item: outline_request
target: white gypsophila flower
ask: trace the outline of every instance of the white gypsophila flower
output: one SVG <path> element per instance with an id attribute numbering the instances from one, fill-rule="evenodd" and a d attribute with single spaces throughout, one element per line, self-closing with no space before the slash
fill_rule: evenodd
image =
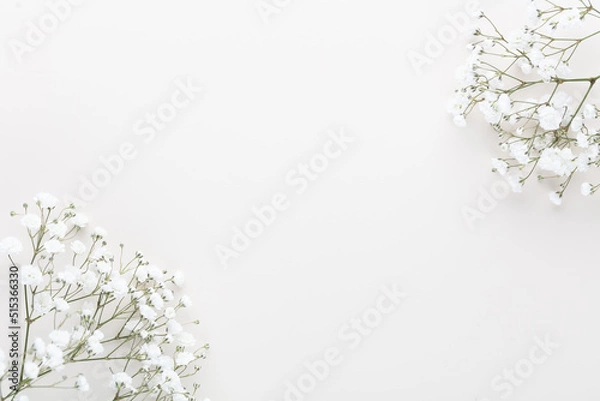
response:
<path id="1" fill-rule="evenodd" d="M 84 337 L 86 333 L 86 330 L 81 326 L 77 326 L 73 328 L 71 336 L 73 342 L 79 343 Z"/>
<path id="2" fill-rule="evenodd" d="M 57 223 L 52 223 L 47 225 L 48 232 L 50 233 L 52 237 L 55 237 L 60 239 L 64 238 L 68 231 L 68 228 L 66 224 L 62 222 L 55 222 Z"/>
<path id="3" fill-rule="evenodd" d="M 176 271 L 173 277 L 173 281 L 176 286 L 180 288 L 184 286 L 185 280 L 185 276 L 183 272 L 179 270 L 177 271 Z"/>
<path id="4" fill-rule="evenodd" d="M 23 246 L 21 242 L 17 238 L 13 237 L 9 237 L 0 241 L 0 253 L 11 255 L 15 255 L 23 251 Z"/>
<path id="5" fill-rule="evenodd" d="M 104 261 L 100 261 L 95 264 L 95 268 L 98 273 L 101 274 L 107 274 L 111 272 L 112 268 L 112 264 L 108 262 Z"/>
<path id="6" fill-rule="evenodd" d="M 46 345 L 43 339 L 42 339 L 38 337 L 33 342 L 32 346 L 34 350 L 35 354 L 35 355 L 38 359 L 42 359 L 46 354 Z"/>
<path id="7" fill-rule="evenodd" d="M 36 379 L 38 376 L 40 371 L 39 366 L 35 363 L 30 361 L 26 361 L 23 367 L 23 371 L 24 377 L 28 378 L 29 379 Z"/>
<path id="8" fill-rule="evenodd" d="M 81 228 L 85 228 L 89 222 L 89 220 L 87 216 L 81 213 L 78 213 L 70 219 L 70 223 L 77 227 Z"/>
<path id="9" fill-rule="evenodd" d="M 21 224 L 29 230 L 33 232 L 38 232 L 36 231 L 40 229 L 42 223 L 41 219 L 38 215 L 32 214 L 27 214 L 21 218 Z"/>
<path id="10" fill-rule="evenodd" d="M 507 173 L 508 169 L 508 165 L 505 161 L 495 158 L 493 159 L 492 160 L 492 168 L 496 171 L 502 176 L 503 176 Z"/>
<path id="11" fill-rule="evenodd" d="M 161 269 L 154 265 L 148 265 L 147 268 L 148 274 L 150 278 L 159 283 L 163 281 L 164 281 L 164 273 Z"/>
<path id="12" fill-rule="evenodd" d="M 176 312 L 174 308 L 172 307 L 167 307 L 164 312 L 165 319 L 166 318 L 170 320 L 175 318 L 176 316 Z"/>
<path id="13" fill-rule="evenodd" d="M 58 297 L 54 299 L 54 304 L 55 308 L 58 312 L 62 312 L 66 311 L 70 309 L 70 306 L 68 302 L 63 298 L 60 298 Z"/>
<path id="14" fill-rule="evenodd" d="M 559 128 L 561 123 L 563 119 L 563 112 L 550 106 L 541 106 L 537 112 L 539 121 L 542 128 L 546 130 L 555 130 Z"/>
<path id="15" fill-rule="evenodd" d="M 57 344 L 51 343 L 46 346 L 46 355 L 43 359 L 43 365 L 48 367 L 54 370 L 61 371 L 64 367 L 64 358 L 63 351 Z"/>
<path id="16" fill-rule="evenodd" d="M 192 347 L 196 345 L 196 341 L 195 337 L 191 333 L 183 331 L 176 335 L 175 336 L 175 340 L 180 346 L 185 347 Z"/>
<path id="17" fill-rule="evenodd" d="M 581 185 L 581 191 L 582 195 L 587 196 L 591 195 L 593 190 L 593 186 L 589 183 L 586 182 Z"/>
<path id="18" fill-rule="evenodd" d="M 575 157 L 570 148 L 558 149 L 560 148 L 547 148 L 542 153 L 539 160 L 539 165 L 540 169 L 549 171 L 563 177 L 571 173 L 575 170 L 576 166 L 574 162 Z"/>
<path id="19" fill-rule="evenodd" d="M 115 390 L 117 390 L 123 388 L 132 388 L 133 379 L 125 372 L 120 372 L 113 374 L 110 383 L 110 387 Z"/>
<path id="20" fill-rule="evenodd" d="M 140 305 L 139 308 L 140 315 L 149 321 L 152 322 L 155 320 L 158 315 L 156 311 L 150 306 L 146 305 Z"/>
<path id="21" fill-rule="evenodd" d="M 141 283 L 145 282 L 149 277 L 148 270 L 147 266 L 142 265 L 144 266 L 139 266 L 136 271 L 135 274 L 136 279 Z"/>
<path id="22" fill-rule="evenodd" d="M 89 270 L 81 275 L 80 280 L 81 283 L 84 291 L 88 292 L 92 292 L 98 285 L 98 281 L 99 279 L 98 277 L 93 271 Z"/>
<path id="23" fill-rule="evenodd" d="M 52 310 L 54 306 L 54 302 L 50 294 L 46 292 L 36 293 L 34 297 L 34 302 L 33 311 L 40 315 L 45 315 Z"/>
<path id="24" fill-rule="evenodd" d="M 584 149 L 588 148 L 590 144 L 589 141 L 589 137 L 585 134 L 583 132 L 579 131 L 577 134 L 576 138 L 577 142 L 577 146 Z"/>
<path id="25" fill-rule="evenodd" d="M 516 159 L 519 163 L 523 164 L 527 164 L 530 160 L 529 151 L 529 147 L 525 141 L 519 140 L 515 140 L 510 143 L 509 148 L 512 157 Z"/>
<path id="26" fill-rule="evenodd" d="M 79 280 L 81 276 L 81 271 L 78 267 L 71 265 L 67 265 L 63 270 L 57 273 L 57 280 L 64 283 L 68 285 L 76 284 Z"/>
<path id="27" fill-rule="evenodd" d="M 88 352 L 92 355 L 97 355 L 101 354 L 104 350 L 104 347 L 101 341 L 104 337 L 103 333 L 98 330 L 97 330 L 88 338 L 87 343 L 87 348 Z"/>
<path id="28" fill-rule="evenodd" d="M 172 319 L 167 322 L 167 331 L 168 333 L 173 335 L 177 335 L 183 332 L 183 327 L 180 323 L 173 319 Z"/>
<path id="29" fill-rule="evenodd" d="M 189 296 L 185 295 L 183 295 L 180 300 L 180 304 L 184 307 L 188 307 L 192 306 L 192 300 Z"/>
<path id="30" fill-rule="evenodd" d="M 89 383 L 83 374 L 79 374 L 76 381 L 75 386 L 79 391 L 84 392 L 88 392 L 90 389 Z"/>
<path id="31" fill-rule="evenodd" d="M 504 177 L 514 193 L 521 193 L 522 191 L 522 187 L 523 187 L 521 179 L 522 178 L 517 175 L 513 174 L 508 174 Z"/>
<path id="32" fill-rule="evenodd" d="M 54 254 L 63 253 L 65 250 L 65 245 L 60 242 L 59 240 L 53 239 L 46 242 L 45 242 L 44 246 L 44 250 L 49 253 Z"/>
<path id="33" fill-rule="evenodd" d="M 43 276 L 41 271 L 39 267 L 30 265 L 26 265 L 21 267 L 20 272 L 21 278 L 21 282 L 23 285 L 34 286 L 41 284 L 43 280 Z"/>
<path id="34" fill-rule="evenodd" d="M 106 284 L 102 286 L 102 291 L 111 294 L 116 298 L 119 299 L 125 296 L 129 291 L 128 283 L 123 277 L 115 275 L 115 276 L 111 277 L 109 281 Z"/>
<path id="35" fill-rule="evenodd" d="M 595 105 L 591 104 L 586 104 L 583 108 L 583 115 L 585 119 L 590 120 L 597 119 L 598 115 L 598 111 Z"/>
<path id="36" fill-rule="evenodd" d="M 175 355 L 175 365 L 178 366 L 187 366 L 188 364 L 196 359 L 194 355 L 195 354 L 193 354 L 189 352 L 180 352 Z"/>
<path id="37" fill-rule="evenodd" d="M 155 292 L 150 295 L 149 299 L 150 305 L 151 305 L 158 310 L 162 310 L 164 306 L 164 301 L 160 295 L 161 294 L 159 294 Z"/>
<path id="38" fill-rule="evenodd" d="M 175 293 L 174 295 L 173 291 L 168 288 L 164 288 L 161 292 L 161 295 L 165 302 L 171 302 L 175 297 Z"/>
<path id="39" fill-rule="evenodd" d="M 102 247 L 96 248 L 89 258 L 92 260 L 103 260 L 101 259 L 107 260 L 111 259 L 113 255 L 112 254 L 108 248 L 109 247 L 103 246 Z"/>
<path id="40" fill-rule="evenodd" d="M 70 247 L 74 254 L 75 253 L 77 255 L 81 254 L 87 251 L 87 246 L 82 242 L 78 240 L 76 240 L 72 242 Z"/>
<path id="41" fill-rule="evenodd" d="M 71 339 L 71 335 L 68 331 L 62 330 L 54 330 L 48 334 L 50 335 L 48 336 L 52 343 L 56 345 L 61 348 L 65 348 L 69 344 Z"/>
<path id="42" fill-rule="evenodd" d="M 49 209 L 53 208 L 57 206 L 59 201 L 58 198 L 57 198 L 50 194 L 48 193 L 42 192 L 35 195 L 34 200 L 41 208 L 45 209 Z"/>
<path id="43" fill-rule="evenodd" d="M 562 196 L 557 192 L 550 192 L 549 195 L 549 199 L 554 205 L 559 206 L 562 204 Z"/>
<path id="44" fill-rule="evenodd" d="M 558 23 L 558 27 L 565 29 L 575 29 L 581 27 L 583 23 L 581 11 L 577 8 L 571 8 L 561 13 Z"/>
<path id="45" fill-rule="evenodd" d="M 105 238 L 107 235 L 107 231 L 101 227 L 95 227 L 92 234 L 93 236 L 101 238 Z"/>

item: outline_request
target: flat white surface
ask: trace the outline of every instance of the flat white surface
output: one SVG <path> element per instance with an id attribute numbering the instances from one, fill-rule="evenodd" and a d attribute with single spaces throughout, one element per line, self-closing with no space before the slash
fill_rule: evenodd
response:
<path id="1" fill-rule="evenodd" d="M 217 401 L 282 401 L 285 382 L 303 375 L 303 362 L 319 357 L 332 344 L 341 344 L 336 334 L 342 325 L 375 303 L 382 285 L 397 283 L 410 295 L 355 351 L 344 350 L 345 359 L 305 400 L 409 400 L 413 401 L 501 399 L 489 382 L 527 356 L 536 336 L 549 336 L 561 346 L 511 395 L 511 400 L 596 400 L 600 391 L 600 305 L 598 253 L 600 210 L 598 199 L 581 198 L 574 190 L 559 209 L 548 203 L 545 186 L 532 182 L 523 194 L 502 199 L 471 231 L 460 212 L 465 206 L 476 207 L 480 189 L 489 190 L 498 179 L 490 172 L 489 159 L 497 154 L 492 130 L 477 122 L 462 131 L 453 126 L 444 109 L 454 86 L 454 71 L 466 55 L 464 38 L 456 39 L 418 76 L 405 55 L 410 48 L 422 52 L 429 32 L 436 34 L 445 23 L 444 14 L 464 9 L 464 3 L 438 0 L 414 2 L 383 0 L 294 0 L 266 25 L 257 14 L 253 0 L 192 1 L 88 0 L 37 50 L 18 64 L 5 42 L 0 58 L 0 117 L 2 189 L 0 211 L 11 211 L 42 189 L 60 196 L 77 193 L 82 176 L 90 177 L 101 165 L 98 157 L 115 154 L 123 142 L 133 142 L 139 153 L 85 209 L 95 222 L 107 229 L 113 245 L 123 242 L 165 268 L 185 270 L 199 325 L 196 333 L 213 346 L 202 373 L 201 397 Z M 205 95 L 148 144 L 133 133 L 133 124 L 168 98 L 175 78 L 190 76 L 206 87 Z M 316 180 L 305 194 L 296 196 L 285 183 L 286 173 L 321 149 L 326 128 L 342 125 L 355 134 L 357 141 Z M 252 217 L 251 209 L 283 191 L 290 194 L 291 206 L 225 270 L 215 254 L 215 245 L 229 243 L 233 230 Z M 0 4 L 0 32 L 4 40 L 23 37 L 26 22 L 45 11 L 42 1 L 9 1 Z M 520 17 L 525 2 L 514 0 L 485 5 L 506 21 Z M 0 238 L 19 230 L 17 222 L 1 217 Z"/>

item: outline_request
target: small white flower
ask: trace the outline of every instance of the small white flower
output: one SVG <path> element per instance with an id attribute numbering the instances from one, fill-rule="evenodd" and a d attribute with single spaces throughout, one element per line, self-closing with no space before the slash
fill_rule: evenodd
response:
<path id="1" fill-rule="evenodd" d="M 156 293 L 151 294 L 149 298 L 150 304 L 158 310 L 161 310 L 164 306 L 164 301 L 160 295 L 160 294 Z"/>
<path id="2" fill-rule="evenodd" d="M 583 114 L 585 119 L 596 119 L 598 116 L 598 111 L 595 105 L 590 104 L 586 104 L 583 109 Z"/>
<path id="3" fill-rule="evenodd" d="M 522 184 L 521 179 L 522 178 L 517 175 L 513 174 L 505 176 L 506 180 L 511 188 L 512 191 L 516 193 L 521 193 L 522 191 Z"/>
<path id="4" fill-rule="evenodd" d="M 562 199 L 561 195 L 557 192 L 550 192 L 549 194 L 549 198 L 551 202 L 555 205 L 560 206 L 562 203 Z"/>
<path id="5" fill-rule="evenodd" d="M 81 270 L 73 265 L 67 265 L 63 271 L 58 272 L 57 277 L 58 280 L 68 285 L 76 284 L 81 276 Z"/>
<path id="6" fill-rule="evenodd" d="M 92 235 L 96 237 L 103 238 L 105 238 L 107 235 L 107 231 L 100 227 L 96 227 L 94 230 Z"/>
<path id="7" fill-rule="evenodd" d="M 190 297 L 186 295 L 184 295 L 183 297 L 182 295 L 180 302 L 183 307 L 189 307 L 192 305 L 192 301 Z"/>
<path id="8" fill-rule="evenodd" d="M 164 316 L 168 319 L 170 320 L 175 318 L 176 316 L 176 312 L 174 308 L 173 307 L 169 307 L 165 309 Z"/>
<path id="9" fill-rule="evenodd" d="M 67 233 L 68 229 L 67 225 L 62 222 L 56 222 L 58 223 L 54 223 L 48 224 L 47 228 L 52 237 L 55 237 L 60 239 L 64 238 Z"/>
<path id="10" fill-rule="evenodd" d="M 555 130 L 559 128 L 563 118 L 563 112 L 552 107 L 548 106 L 543 106 L 538 109 L 538 117 L 541 127 L 545 130 Z"/>
<path id="11" fill-rule="evenodd" d="M 78 390 L 82 392 L 86 392 L 90 390 L 90 388 L 89 384 L 87 380 L 83 374 L 79 374 L 77 378 L 75 386 Z"/>
<path id="12" fill-rule="evenodd" d="M 57 311 L 62 312 L 67 310 L 70 309 L 70 306 L 68 302 L 63 298 L 56 298 L 54 301 L 54 305 Z"/>
<path id="13" fill-rule="evenodd" d="M 195 354 L 193 354 L 189 352 L 181 352 L 176 354 L 175 358 L 175 362 L 176 366 L 186 366 L 191 362 L 196 359 L 194 355 Z"/>
<path id="14" fill-rule="evenodd" d="M 583 133 L 584 132 L 579 131 L 576 138 L 577 140 L 577 146 L 578 146 L 585 149 L 589 147 L 589 137 Z"/>
<path id="15" fill-rule="evenodd" d="M 40 315 L 45 315 L 53 309 L 54 303 L 52 298 L 48 292 L 42 292 L 35 294 L 34 299 L 34 312 Z"/>
<path id="16" fill-rule="evenodd" d="M 77 227 L 82 228 L 86 227 L 89 222 L 89 220 L 87 216 L 81 213 L 78 213 L 70 219 L 71 224 L 72 224 Z"/>
<path id="17" fill-rule="evenodd" d="M 495 158 L 493 159 L 492 160 L 492 168 L 496 171 L 502 176 L 503 176 L 507 173 L 508 169 L 508 164 L 502 160 Z"/>
<path id="18" fill-rule="evenodd" d="M 177 335 L 183 332 L 183 328 L 182 325 L 175 320 L 173 319 L 172 319 L 167 322 L 167 329 L 168 333 L 173 335 Z"/>
<path id="19" fill-rule="evenodd" d="M 575 157 L 570 148 L 566 148 L 562 149 L 558 148 L 547 148 L 542 153 L 539 160 L 539 165 L 540 169 L 550 171 L 560 176 L 565 176 L 575 171 L 576 165 L 574 161 Z"/>
<path id="20" fill-rule="evenodd" d="M 54 370 L 62 370 L 64 366 L 63 367 L 64 361 L 63 352 L 61 348 L 55 344 L 51 343 L 46 346 L 46 355 L 43 359 L 43 365 L 48 367 Z"/>
<path id="21" fill-rule="evenodd" d="M 44 245 L 44 250 L 49 253 L 55 254 L 64 252 L 65 250 L 65 245 L 60 242 L 59 240 L 54 239 L 47 241 Z"/>
<path id="22" fill-rule="evenodd" d="M 461 114 L 460 115 L 456 115 L 453 117 L 453 121 L 456 126 L 462 128 L 466 127 L 467 126 L 467 122 L 465 116 Z"/>
<path id="23" fill-rule="evenodd" d="M 139 307 L 139 311 L 141 315 L 142 316 L 146 319 L 152 322 L 156 319 L 157 315 L 157 312 L 151 307 L 147 305 L 140 305 Z"/>
<path id="24" fill-rule="evenodd" d="M 43 277 L 42 273 L 39 267 L 30 265 L 26 265 L 21 267 L 20 271 L 21 275 L 21 281 L 23 285 L 36 286 L 42 283 Z"/>
<path id="25" fill-rule="evenodd" d="M 57 198 L 52 195 L 48 193 L 42 192 L 44 193 L 38 193 L 34 198 L 34 200 L 40 207 L 45 209 L 48 208 L 50 209 L 56 207 L 59 201 Z"/>
<path id="26" fill-rule="evenodd" d="M 87 246 L 82 242 L 78 240 L 76 240 L 72 242 L 70 247 L 73 252 L 78 255 L 83 253 L 86 252 L 87 248 Z"/>
<path id="27" fill-rule="evenodd" d="M 561 13 L 559 19 L 558 26 L 564 29 L 572 29 L 579 28 L 582 24 L 582 17 L 581 11 L 577 8 L 571 8 Z"/>
<path id="28" fill-rule="evenodd" d="M 110 387 L 115 390 L 123 388 L 132 388 L 133 379 L 126 373 L 124 372 L 120 372 L 113 374 L 110 383 Z"/>
<path id="29" fill-rule="evenodd" d="M 35 379 L 38 377 L 39 373 L 39 367 L 36 363 L 29 361 L 27 361 L 23 367 L 23 372 L 25 377 L 31 379 Z"/>
<path id="30" fill-rule="evenodd" d="M 104 292 L 112 294 L 117 299 L 124 297 L 129 291 L 127 280 L 120 276 L 115 275 L 104 285 L 101 287 Z"/>
<path id="31" fill-rule="evenodd" d="M 192 347 L 196 344 L 196 340 L 194 336 L 190 333 L 185 331 L 180 333 L 175 336 L 175 340 L 180 346 L 187 347 Z"/>
<path id="32" fill-rule="evenodd" d="M 581 191 L 582 195 L 587 196 L 591 195 L 593 190 L 593 186 L 589 183 L 586 182 L 581 185 Z"/>
<path id="33" fill-rule="evenodd" d="M 21 242 L 16 238 L 12 237 L 8 237 L 0 241 L 0 253 L 11 255 L 15 255 L 23 251 L 23 246 Z"/>
<path id="34" fill-rule="evenodd" d="M 21 220 L 21 224 L 27 228 L 29 230 L 33 232 L 37 232 L 41 226 L 41 219 L 38 215 L 32 214 L 26 214 Z"/>
<path id="35" fill-rule="evenodd" d="M 173 277 L 173 281 L 176 286 L 180 288 L 183 287 L 185 280 L 185 276 L 183 272 L 181 271 L 176 271 Z"/>
<path id="36" fill-rule="evenodd" d="M 50 331 L 49 336 L 51 342 L 61 348 L 65 348 L 69 343 L 71 339 L 71 336 L 69 332 L 64 330 L 55 330 L 51 332 Z"/>

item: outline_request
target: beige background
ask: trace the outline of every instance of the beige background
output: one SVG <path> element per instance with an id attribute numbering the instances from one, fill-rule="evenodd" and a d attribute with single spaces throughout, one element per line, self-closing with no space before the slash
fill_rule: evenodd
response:
<path id="1" fill-rule="evenodd" d="M 423 51 L 428 32 L 437 35 L 445 24 L 444 15 L 462 10 L 465 3 L 441 1 L 418 2 L 339 0 L 294 0 L 266 25 L 250 0 L 200 1 L 88 0 L 42 45 L 18 64 L 5 40 L 24 37 L 24 22 L 44 13 L 42 1 L 8 1 L 0 4 L 0 28 L 5 51 L 0 54 L 0 116 L 2 191 L 0 210 L 9 212 L 40 190 L 76 195 L 83 176 L 90 178 L 101 166 L 99 159 L 116 153 L 123 142 L 131 142 L 139 152 L 85 209 L 95 222 L 106 228 L 113 243 L 125 242 L 131 250 L 142 249 L 157 265 L 186 271 L 195 314 L 202 320 L 196 334 L 213 345 L 202 375 L 201 397 L 217 401 L 281 401 L 286 380 L 296 380 L 303 371 L 302 364 L 337 342 L 338 328 L 373 304 L 383 284 L 399 283 L 410 297 L 352 352 L 306 399 L 316 400 L 453 400 L 500 399 L 489 382 L 528 354 L 536 336 L 550 335 L 561 347 L 515 391 L 512 400 L 595 400 L 600 389 L 599 268 L 597 264 L 600 215 L 598 199 L 581 198 L 574 190 L 559 209 L 547 202 L 547 188 L 532 182 L 523 194 L 499 201 L 471 230 L 460 213 L 465 206 L 476 207 L 480 189 L 489 190 L 498 178 L 489 172 L 489 159 L 498 153 L 490 129 L 478 122 L 463 130 L 456 129 L 444 112 L 453 88 L 453 71 L 466 55 L 464 38 L 452 41 L 418 76 L 407 59 L 407 50 Z M 233 226 L 241 226 L 252 216 L 251 209 L 279 192 L 289 193 L 291 206 L 225 271 L 215 253 L 215 245 L 229 242 Z M 304 195 L 295 195 L 285 183 L 286 173 L 322 149 L 325 128 L 342 125 L 355 134 L 357 141 L 318 178 Z M 132 132 L 134 123 L 169 98 L 174 78 L 190 76 L 206 87 L 204 95 L 147 144 Z M 506 20 L 522 14 L 513 0 L 488 6 Z M 19 225 L 7 217 L 0 221 L 0 238 L 15 233 Z"/>

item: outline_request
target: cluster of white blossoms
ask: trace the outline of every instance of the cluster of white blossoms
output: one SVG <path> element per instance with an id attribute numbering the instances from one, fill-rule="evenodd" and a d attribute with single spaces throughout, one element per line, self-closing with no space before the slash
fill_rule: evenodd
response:
<path id="1" fill-rule="evenodd" d="M 499 135 L 500 147 L 506 156 L 492 159 L 492 169 L 506 178 L 514 192 L 521 192 L 524 184 L 535 173 L 539 180 L 558 179 L 560 184 L 549 195 L 550 201 L 559 205 L 568 186 L 572 183 L 575 173 L 582 173 L 600 165 L 600 112 L 592 100 L 593 90 L 600 76 L 580 77 L 571 70 L 576 52 L 600 34 L 598 24 L 600 12 L 589 0 L 574 0 L 548 1 L 527 0 L 529 4 L 529 21 L 519 29 L 509 33 L 503 33 L 484 12 L 479 15 L 483 25 L 474 31 L 474 42 L 470 45 L 471 53 L 466 64 L 457 74 L 460 86 L 449 108 L 456 125 L 465 127 L 467 115 L 478 109 Z M 593 194 L 600 186 L 587 183 L 580 184 L 583 195 Z M 596 47 L 591 47 L 594 57 Z"/>
<path id="2" fill-rule="evenodd" d="M 94 371 L 90 363 L 110 364 L 110 381 L 101 385 L 112 390 L 111 400 L 154 399 L 160 401 L 193 401 L 200 384 L 192 382 L 199 369 L 198 362 L 206 357 L 207 344 L 199 344 L 178 318 L 180 310 L 192 304 L 188 296 L 176 297 L 175 291 L 184 284 L 182 273 L 170 274 L 147 262 L 139 251 L 131 259 L 125 259 L 123 244 L 115 255 L 106 242 L 107 233 L 101 227 L 87 231 L 88 219 L 71 205 L 61 208 L 58 199 L 46 193 L 40 193 L 34 198 L 35 207 L 23 204 L 23 213 L 11 212 L 12 216 L 19 218 L 27 233 L 27 243 L 31 244 L 31 253 L 25 252 L 21 241 L 13 236 L 0 241 L 0 253 L 6 254 L 13 265 L 19 267 L 23 300 L 23 352 L 19 358 L 20 372 L 18 384 L 8 386 L 9 368 L 8 353 L 0 351 L 0 401 L 27 401 L 40 389 L 87 392 L 93 385 L 82 372 Z"/>

